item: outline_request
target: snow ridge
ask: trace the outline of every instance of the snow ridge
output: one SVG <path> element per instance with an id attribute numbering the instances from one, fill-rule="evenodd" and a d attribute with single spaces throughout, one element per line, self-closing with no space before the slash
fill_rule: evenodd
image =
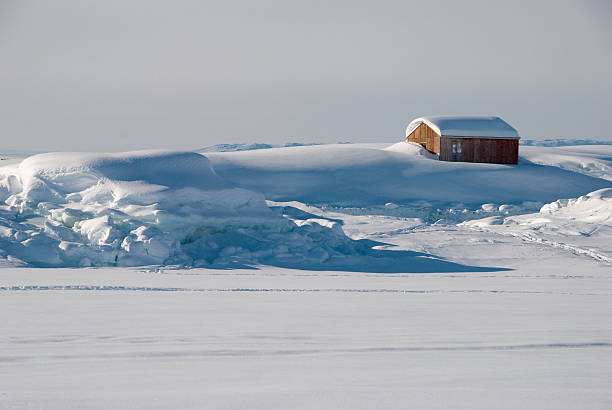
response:
<path id="1" fill-rule="evenodd" d="M 551 148 L 525 146 L 519 166 L 441 162 L 417 144 L 402 142 L 389 146 L 382 144 L 338 144 L 202 154 L 179 151 L 142 151 L 106 154 L 80 153 L 51 153 L 35 155 L 0 168 L 0 264 L 39 266 L 142 266 L 146 265 L 228 267 L 267 265 L 323 270 L 335 266 L 343 269 L 396 272 L 409 265 L 413 271 L 455 271 L 468 268 L 416 252 L 384 250 L 366 236 L 347 237 L 342 226 L 349 215 L 379 215 L 391 218 L 412 218 L 420 224 L 454 225 L 460 222 L 479 219 L 468 227 L 520 234 L 526 238 L 546 232 L 546 241 L 591 252 L 605 262 L 610 256 L 604 248 L 585 246 L 578 238 L 608 237 L 610 223 L 610 169 L 607 146 Z M 537 216 L 525 223 L 524 214 Z M 559 197 L 578 199 L 558 202 Z M 592 215 L 607 216 L 595 221 Z"/>
<path id="2" fill-rule="evenodd" d="M 117 154 L 55 153 L 35 155 L 24 160 L 17 166 L 3 168 L 0 177 L 0 198 L 5 204 L 0 209 L 0 256 L 18 263 L 36 266 L 133 266 L 156 264 L 191 266 L 224 266 L 259 263 L 277 259 L 298 258 L 320 262 L 337 255 L 357 255 L 365 249 L 363 245 L 346 237 L 338 223 L 311 219 L 295 221 L 273 212 L 267 205 L 262 194 L 235 186 L 217 175 L 205 156 L 192 152 L 141 151 Z"/>

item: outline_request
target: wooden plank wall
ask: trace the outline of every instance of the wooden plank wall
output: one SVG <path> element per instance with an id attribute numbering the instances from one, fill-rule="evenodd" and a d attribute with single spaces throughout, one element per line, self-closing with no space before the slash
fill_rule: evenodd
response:
<path id="1" fill-rule="evenodd" d="M 518 164 L 518 139 L 466 138 L 455 138 L 442 136 L 440 143 L 440 160 L 447 161 L 454 161 L 507 164 Z M 461 142 L 462 148 L 460 153 L 452 154 L 452 141 Z"/>
<path id="2" fill-rule="evenodd" d="M 421 123 L 407 138 L 407 142 L 413 142 L 418 143 L 422 145 L 429 151 L 436 154 L 440 154 L 440 136 L 428 126 L 424 123 Z"/>

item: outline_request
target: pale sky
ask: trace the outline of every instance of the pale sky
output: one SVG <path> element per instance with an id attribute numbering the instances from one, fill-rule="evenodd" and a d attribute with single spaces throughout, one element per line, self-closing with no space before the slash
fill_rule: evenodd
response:
<path id="1" fill-rule="evenodd" d="M 612 139 L 612 7 L 608 1 L 332 1 L 169 1 L 0 0 L 0 146 L 4 149 L 115 151 L 148 148 L 192 149 L 220 143 L 284 142 L 392 142 L 402 139 L 406 125 L 416 116 L 441 114 L 476 114 L 499 115 L 516 128 L 524 139 L 550 137 Z"/>

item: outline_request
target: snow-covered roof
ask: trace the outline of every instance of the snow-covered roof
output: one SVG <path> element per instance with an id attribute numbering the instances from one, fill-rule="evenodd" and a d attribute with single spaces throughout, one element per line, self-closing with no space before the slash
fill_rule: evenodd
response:
<path id="1" fill-rule="evenodd" d="M 520 138 L 518 132 L 511 126 L 499 117 L 493 116 L 427 116 L 414 119 L 408 126 L 406 130 L 406 136 L 410 135 L 418 126 L 424 123 L 441 136 L 464 137 L 480 137 L 493 138 L 516 139 Z"/>

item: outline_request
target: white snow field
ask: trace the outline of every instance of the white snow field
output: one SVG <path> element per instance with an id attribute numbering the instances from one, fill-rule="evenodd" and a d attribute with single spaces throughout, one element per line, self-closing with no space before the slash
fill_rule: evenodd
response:
<path id="1" fill-rule="evenodd" d="M 110 154 L 50 153 L 21 158 L 5 155 L 0 172 L 0 408 L 19 409 L 149 408 L 296 409 L 331 408 L 612 409 L 612 146 L 600 145 L 555 147 L 521 146 L 519 166 L 440 162 L 417 145 L 403 142 L 396 144 L 335 144 L 218 152 L 148 151 Z"/>

